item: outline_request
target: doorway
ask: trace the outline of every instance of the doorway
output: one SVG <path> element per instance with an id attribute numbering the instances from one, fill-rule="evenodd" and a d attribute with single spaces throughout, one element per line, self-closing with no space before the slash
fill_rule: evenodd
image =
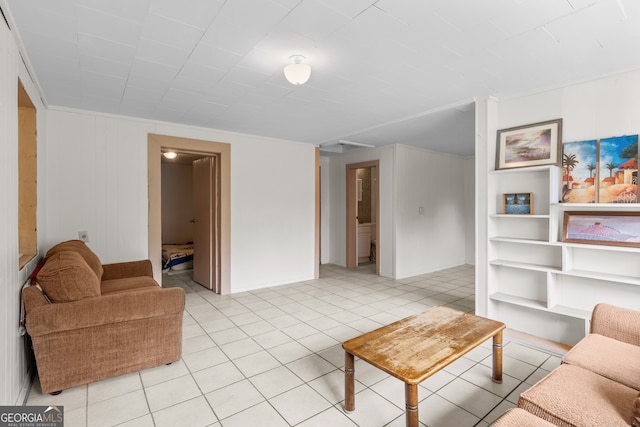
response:
<path id="1" fill-rule="evenodd" d="M 218 156 L 180 151 L 171 151 L 175 154 L 169 158 L 161 154 L 161 211 L 163 262 L 163 273 L 171 275 L 189 271 L 193 276 L 193 281 L 208 289 L 213 290 L 218 294 L 220 281 L 219 272 L 219 173 Z"/>
<path id="2" fill-rule="evenodd" d="M 22 269 L 37 253 L 37 147 L 37 114 L 36 109 L 20 80 L 18 80 L 18 109 L 17 113 L 18 129 L 18 232 L 19 268 Z"/>
<path id="3" fill-rule="evenodd" d="M 208 166 L 198 169 L 206 171 L 209 175 L 203 178 L 207 183 L 204 195 L 199 194 L 198 199 L 207 198 L 204 211 L 209 213 L 200 223 L 211 225 L 203 233 L 209 236 L 205 250 L 200 250 L 206 254 L 205 264 L 211 266 L 206 274 L 211 276 L 211 281 L 202 284 L 220 294 L 230 294 L 230 144 L 161 135 L 149 134 L 148 138 L 149 204 L 149 254 L 153 266 L 154 278 L 161 283 L 162 271 L 162 210 L 161 153 L 168 150 L 206 158 Z"/>
<path id="4" fill-rule="evenodd" d="M 346 268 L 355 268 L 362 263 L 375 262 L 375 273 L 379 275 L 380 256 L 379 207 L 379 160 L 346 164 L 346 215 L 347 219 L 346 230 Z"/>

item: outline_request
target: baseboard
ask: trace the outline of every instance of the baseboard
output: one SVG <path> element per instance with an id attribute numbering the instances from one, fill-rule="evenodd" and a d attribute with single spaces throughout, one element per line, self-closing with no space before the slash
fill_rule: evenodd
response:
<path id="1" fill-rule="evenodd" d="M 504 332 L 505 339 L 523 344 L 549 352 L 556 354 L 561 357 L 568 351 L 570 350 L 572 346 L 565 344 L 556 342 L 507 328 Z"/>
<path id="2" fill-rule="evenodd" d="M 27 371 L 26 380 L 21 389 L 16 400 L 16 405 L 21 406 L 26 406 L 28 399 L 35 377 L 36 373 L 36 369 L 32 366 Z"/>

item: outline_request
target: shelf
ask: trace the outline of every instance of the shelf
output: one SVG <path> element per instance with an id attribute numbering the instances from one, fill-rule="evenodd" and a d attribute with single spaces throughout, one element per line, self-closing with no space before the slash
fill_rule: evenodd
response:
<path id="1" fill-rule="evenodd" d="M 571 210 L 577 210 L 572 208 L 577 208 L 583 210 L 595 210 L 599 211 L 614 210 L 624 210 L 624 208 L 629 208 L 629 210 L 638 210 L 640 207 L 640 203 L 584 203 L 552 203 L 551 206 L 558 206 L 568 211 Z"/>
<path id="2" fill-rule="evenodd" d="M 640 203 L 626 204 L 562 203 L 560 197 L 561 170 L 557 165 L 541 166 L 488 171 L 487 209 L 483 218 L 487 235 L 485 264 L 486 270 L 485 297 L 487 313 L 508 324 L 518 325 L 522 331 L 545 338 L 574 344 L 586 334 L 594 303 L 601 302 L 624 306 L 640 297 L 640 247 L 566 242 L 561 241 L 565 213 L 583 211 L 594 215 L 608 211 L 616 213 L 640 211 Z M 534 196 L 533 215 L 503 214 L 502 204 L 505 193 L 531 192 Z"/>
<path id="3" fill-rule="evenodd" d="M 516 296 L 500 292 L 492 294 L 488 297 L 494 301 L 498 301 L 520 306 L 541 310 L 547 311 L 546 303 L 543 301 L 535 300 Z"/>
<path id="4" fill-rule="evenodd" d="M 490 217 L 493 218 L 500 218 L 521 219 L 549 219 L 551 215 L 545 214 L 547 215 L 532 215 L 506 214 L 491 214 Z"/>
<path id="5" fill-rule="evenodd" d="M 516 168 L 495 170 L 490 170 L 488 174 L 493 174 L 500 175 L 504 174 L 523 173 L 545 172 L 549 172 L 553 168 L 559 168 L 554 165 L 544 165 L 542 166 L 537 166 Z"/>
<path id="6" fill-rule="evenodd" d="M 528 244 L 540 245 L 549 246 L 559 246 L 558 243 L 551 243 L 545 240 L 532 239 L 518 238 L 508 237 L 497 236 L 489 238 L 490 241 L 511 243 Z"/>
<path id="7" fill-rule="evenodd" d="M 571 307 L 559 305 L 553 306 L 551 309 L 547 308 L 545 302 L 516 296 L 499 292 L 490 295 L 489 298 L 492 300 L 530 308 L 543 311 L 546 311 L 558 314 L 572 317 L 580 319 L 589 320 L 591 317 L 591 311 L 579 309 Z"/>
<path id="8" fill-rule="evenodd" d="M 549 311 L 555 313 L 571 317 L 587 320 L 591 319 L 591 311 L 574 308 L 560 305 L 555 305 L 549 309 Z"/>
<path id="9" fill-rule="evenodd" d="M 558 242 L 563 246 L 568 248 L 572 248 L 588 250 L 599 250 L 604 251 L 623 252 L 627 252 L 636 253 L 640 254 L 640 248 L 635 247 L 623 246 L 601 244 L 590 244 L 576 243 Z"/>
<path id="10" fill-rule="evenodd" d="M 640 286 L 640 277 L 626 276 L 622 275 L 618 275 L 610 273 L 604 273 L 594 272 L 583 270 L 568 270 L 566 271 L 557 271 L 556 273 L 567 276 L 578 277 L 597 280 L 611 282 L 621 283 Z"/>
<path id="11" fill-rule="evenodd" d="M 506 260 L 496 259 L 489 262 L 490 265 L 520 269 L 533 271 L 546 272 L 557 273 L 561 272 L 561 268 L 548 265 L 544 265 L 528 263 L 510 261 Z"/>

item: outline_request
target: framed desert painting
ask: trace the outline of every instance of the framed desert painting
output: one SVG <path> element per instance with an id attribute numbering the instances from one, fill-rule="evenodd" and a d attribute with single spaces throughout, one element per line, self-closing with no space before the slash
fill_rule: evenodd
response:
<path id="1" fill-rule="evenodd" d="M 623 246 L 640 247 L 640 212 L 624 212 L 616 211 L 614 212 L 565 212 L 563 224 L 562 241 L 566 242 Z"/>
<path id="2" fill-rule="evenodd" d="M 596 200 L 598 184 L 598 140 L 582 141 L 563 143 L 562 164 L 562 196 L 561 201 L 564 203 L 594 203 Z"/>
<path id="3" fill-rule="evenodd" d="M 599 174 L 597 203 L 638 203 L 638 134 L 599 139 Z"/>
<path id="4" fill-rule="evenodd" d="M 556 165 L 560 163 L 560 149 L 562 129 L 562 119 L 556 119 L 527 125 L 498 130 L 497 135 L 496 169 L 504 169 L 546 165 Z"/>

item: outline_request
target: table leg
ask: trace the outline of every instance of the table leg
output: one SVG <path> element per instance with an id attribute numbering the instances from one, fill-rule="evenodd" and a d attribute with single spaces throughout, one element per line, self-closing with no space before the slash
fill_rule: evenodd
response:
<path id="1" fill-rule="evenodd" d="M 493 376 L 492 380 L 496 383 L 502 383 L 502 365 L 503 337 L 503 333 L 501 329 L 497 334 L 493 336 Z"/>
<path id="2" fill-rule="evenodd" d="M 348 352 L 345 352 L 345 412 L 353 412 L 355 409 L 354 384 L 354 356 Z"/>
<path id="3" fill-rule="evenodd" d="M 406 383 L 405 386 L 406 408 L 406 427 L 419 427 L 418 406 L 418 384 L 410 384 Z"/>

